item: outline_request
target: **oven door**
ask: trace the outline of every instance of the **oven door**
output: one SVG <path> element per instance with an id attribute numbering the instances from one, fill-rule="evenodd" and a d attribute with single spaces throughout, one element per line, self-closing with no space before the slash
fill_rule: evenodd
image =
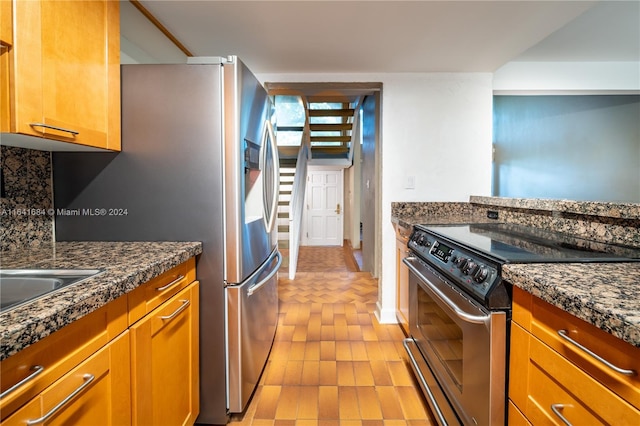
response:
<path id="1" fill-rule="evenodd" d="M 506 395 L 506 322 L 507 314 L 501 311 L 488 311 L 463 294 L 426 263 L 414 257 L 409 257 L 404 260 L 409 268 L 409 284 L 410 302 L 409 315 L 410 341 L 406 343 L 414 369 L 420 369 L 421 360 L 429 369 L 420 373 L 425 377 L 431 375 L 438 384 L 426 384 L 434 395 L 443 392 L 451 407 L 441 406 L 439 410 L 444 413 L 453 408 L 462 423 L 472 425 L 501 425 L 505 423 Z M 448 424 L 446 416 L 442 416 L 434 409 L 441 424 Z M 416 348 L 423 359 L 419 360 L 411 346 Z"/>

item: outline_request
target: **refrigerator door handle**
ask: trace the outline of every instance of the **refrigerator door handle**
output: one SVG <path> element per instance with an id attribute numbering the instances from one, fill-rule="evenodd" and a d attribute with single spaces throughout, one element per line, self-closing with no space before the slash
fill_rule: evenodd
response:
<path id="1" fill-rule="evenodd" d="M 276 251 L 275 254 L 278 260 L 276 265 L 274 269 L 270 272 L 268 276 L 258 283 L 249 288 L 247 292 L 247 296 L 251 296 L 256 292 L 263 286 L 270 281 L 271 278 L 276 274 L 280 267 L 283 259 L 281 253 L 278 251 Z"/>
<path id="2" fill-rule="evenodd" d="M 279 160 L 275 135 L 271 121 L 268 118 L 265 122 L 265 130 L 263 136 L 262 146 L 263 154 L 263 173 L 265 173 L 263 180 L 263 200 L 265 212 L 264 218 L 266 230 L 270 233 L 274 227 L 277 214 L 277 206 L 279 191 Z M 273 170 L 267 170 L 268 160 L 267 156 L 270 151 L 272 156 Z M 271 183 L 267 177 L 267 173 L 273 173 Z M 272 189 L 271 199 L 267 198 Z M 268 189 L 270 183 L 274 186 Z M 269 150 L 266 143 L 269 143 Z"/>

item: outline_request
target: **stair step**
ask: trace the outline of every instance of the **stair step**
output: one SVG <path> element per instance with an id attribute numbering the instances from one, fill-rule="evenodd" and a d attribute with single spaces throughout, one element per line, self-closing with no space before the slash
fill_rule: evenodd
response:
<path id="1" fill-rule="evenodd" d="M 288 249 L 289 247 L 289 240 L 287 239 L 281 239 L 283 240 L 278 240 L 278 248 L 283 249 Z"/>
<path id="2" fill-rule="evenodd" d="M 288 219 L 289 217 L 289 212 L 278 212 L 277 214 L 277 218 L 283 218 Z"/>
<path id="3" fill-rule="evenodd" d="M 282 195 L 291 195 L 292 193 L 292 191 L 288 190 L 280 190 L 279 194 Z"/>
<path id="4" fill-rule="evenodd" d="M 281 206 L 287 206 L 289 205 L 289 201 L 278 201 L 278 205 Z"/>
<path id="5" fill-rule="evenodd" d="M 322 95 L 308 96 L 307 100 L 309 104 L 320 103 L 337 103 L 350 104 L 355 102 L 354 96 L 350 97 L 343 94 L 337 94 L 333 95 Z"/>
<path id="6" fill-rule="evenodd" d="M 351 140 L 351 136 L 311 136 L 310 139 L 311 142 L 348 142 Z"/>
<path id="7" fill-rule="evenodd" d="M 342 117 L 353 116 L 356 110 L 352 109 L 310 109 L 308 111 L 310 117 L 330 117 L 328 116 L 337 117 Z"/>
<path id="8" fill-rule="evenodd" d="M 352 130 L 352 123 L 323 123 L 321 124 L 310 124 L 310 132 L 319 131 L 348 131 Z"/>
<path id="9" fill-rule="evenodd" d="M 280 225 L 282 226 L 278 226 L 278 232 L 280 233 L 287 232 L 288 234 L 289 230 L 289 226 L 287 225 Z"/>

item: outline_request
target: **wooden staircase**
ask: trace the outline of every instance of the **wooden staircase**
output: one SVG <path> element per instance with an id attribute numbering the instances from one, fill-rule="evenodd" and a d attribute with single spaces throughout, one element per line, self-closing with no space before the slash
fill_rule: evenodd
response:
<path id="1" fill-rule="evenodd" d="M 309 164 L 338 165 L 348 168 L 351 164 L 353 153 L 351 149 L 354 129 L 354 124 L 358 121 L 355 115 L 359 109 L 362 98 L 342 95 L 316 95 L 306 97 L 304 105 L 308 119 L 308 128 L 303 134 L 308 131 L 310 154 Z M 290 204 L 295 177 L 298 146 L 280 146 L 279 150 L 280 158 L 280 187 L 277 218 L 278 246 L 284 251 L 289 249 L 289 242 L 291 218 Z"/>
<path id="2" fill-rule="evenodd" d="M 348 158 L 353 128 L 355 109 L 354 100 L 341 96 L 309 96 L 306 106 L 310 122 L 309 128 L 312 158 L 321 158 L 325 159 L 336 158 Z"/>
<path id="3" fill-rule="evenodd" d="M 276 223 L 278 232 L 278 246 L 282 249 L 288 249 L 289 245 L 290 207 L 289 205 L 291 198 L 293 183 L 295 172 L 296 163 L 295 159 L 280 159 L 280 187 L 277 211 L 277 219 Z"/>

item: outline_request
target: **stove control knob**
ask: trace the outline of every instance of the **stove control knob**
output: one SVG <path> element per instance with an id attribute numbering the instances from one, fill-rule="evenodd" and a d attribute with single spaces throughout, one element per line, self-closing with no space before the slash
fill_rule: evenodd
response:
<path id="1" fill-rule="evenodd" d="M 473 277 L 480 268 L 475 262 L 469 262 L 469 264 L 467 266 L 466 274 Z"/>
<path id="2" fill-rule="evenodd" d="M 469 259 L 462 258 L 458 258 L 456 262 L 456 266 L 462 271 L 464 272 L 466 266 L 469 261 Z"/>
<path id="3" fill-rule="evenodd" d="M 467 275 L 471 275 L 476 271 L 474 270 L 478 267 L 477 264 L 470 259 L 467 259 L 467 261 L 465 265 L 462 269 L 463 274 Z"/>
<path id="4" fill-rule="evenodd" d="M 488 269 L 483 267 L 478 268 L 478 269 L 473 276 L 473 280 L 478 283 L 481 283 L 487 279 L 488 275 Z"/>

